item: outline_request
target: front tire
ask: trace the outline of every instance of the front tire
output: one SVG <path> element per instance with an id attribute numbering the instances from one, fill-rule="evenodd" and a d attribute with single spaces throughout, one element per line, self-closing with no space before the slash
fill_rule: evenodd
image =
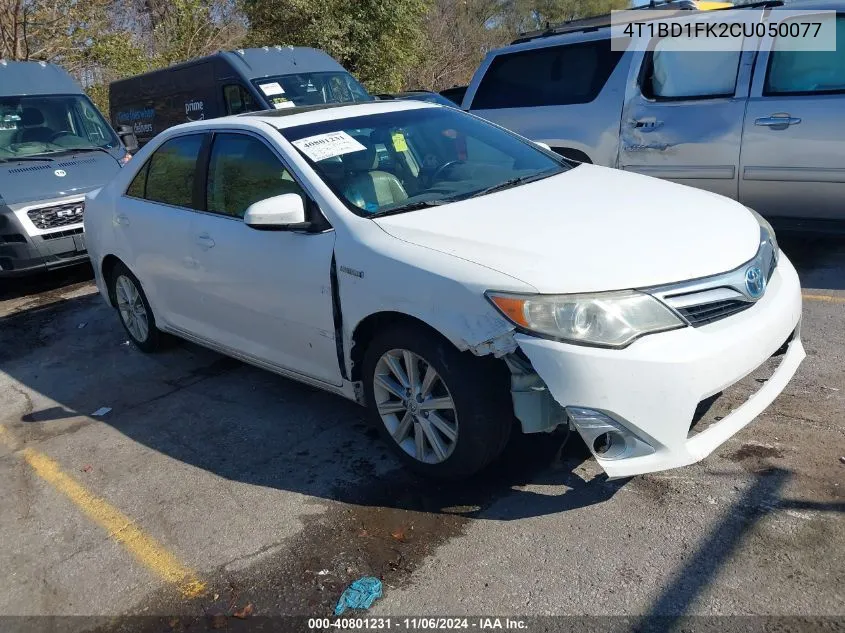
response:
<path id="1" fill-rule="evenodd" d="M 477 473 L 499 456 L 506 446 L 512 426 L 513 414 L 508 371 L 504 364 L 489 357 L 476 357 L 467 352 L 461 353 L 448 341 L 423 327 L 403 325 L 388 329 L 376 337 L 365 352 L 363 371 L 368 412 L 372 423 L 406 466 L 424 476 L 439 479 L 461 479 Z"/>
<path id="2" fill-rule="evenodd" d="M 123 263 L 117 263 L 112 272 L 110 280 L 110 291 L 121 321 L 127 334 L 136 346 L 143 351 L 149 353 L 157 351 L 165 347 L 168 337 L 156 327 L 155 319 L 149 303 L 138 279 Z"/>

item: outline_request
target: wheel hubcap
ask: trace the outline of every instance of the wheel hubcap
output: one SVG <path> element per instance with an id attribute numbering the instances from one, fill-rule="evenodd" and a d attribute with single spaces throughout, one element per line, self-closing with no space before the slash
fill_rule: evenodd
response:
<path id="1" fill-rule="evenodd" d="M 376 366 L 374 378 L 374 393 L 379 415 L 393 439 L 408 455 L 424 463 L 439 463 L 447 459 L 454 450 L 458 435 L 458 420 L 453 399 L 445 383 L 433 367 L 423 358 L 409 350 L 393 349 L 383 354 Z"/>
<path id="2" fill-rule="evenodd" d="M 120 275 L 116 280 L 115 291 L 119 311 L 122 320 L 130 334 L 137 342 L 142 343 L 146 341 L 149 333 L 149 318 L 141 296 L 133 281 L 124 275 Z"/>

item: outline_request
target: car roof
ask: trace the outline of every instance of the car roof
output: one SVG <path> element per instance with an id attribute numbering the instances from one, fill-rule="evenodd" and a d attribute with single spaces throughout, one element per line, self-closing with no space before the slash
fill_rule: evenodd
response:
<path id="1" fill-rule="evenodd" d="M 221 119 L 256 119 L 264 122 L 278 129 L 282 129 L 296 126 L 381 113 L 419 109 L 444 107 L 434 103 L 412 100 L 400 100 L 380 101 L 376 100 L 354 104 L 340 104 L 336 103 L 247 113 Z"/>
<path id="2" fill-rule="evenodd" d="M 207 56 L 199 57 L 159 69 L 113 81 L 112 85 L 119 86 L 124 82 L 129 83 L 142 79 L 148 79 L 161 76 L 220 58 L 230 67 L 251 80 L 269 77 L 300 73 L 329 72 L 347 72 L 344 67 L 324 51 L 315 48 L 284 46 L 266 46 L 268 47 L 239 49 L 231 51 L 220 51 Z"/>
<path id="3" fill-rule="evenodd" d="M 12 61 L 0 60 L 0 96 L 48 95 L 69 94 L 83 94 L 82 90 L 69 74 L 59 66 L 50 63 L 30 61 Z"/>

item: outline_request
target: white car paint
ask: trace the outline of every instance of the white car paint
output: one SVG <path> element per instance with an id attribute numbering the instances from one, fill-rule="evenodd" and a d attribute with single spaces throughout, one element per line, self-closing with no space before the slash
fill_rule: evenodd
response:
<path id="1" fill-rule="evenodd" d="M 750 214 L 736 211 L 741 205 L 722 197 L 670 183 L 658 185 L 651 179 L 592 165 L 583 166 L 541 181 L 488 196 L 376 220 L 391 236 L 446 253 L 452 253 L 521 279 L 543 293 L 574 293 L 644 287 L 697 278 L 734 269 L 754 256 L 759 245 L 758 224 Z M 556 232 L 540 228 L 560 225 Z"/>
<path id="2" fill-rule="evenodd" d="M 797 329 L 801 311 L 800 287 L 794 269 L 783 253 L 763 298 L 747 311 L 700 328 L 688 327 L 644 336 L 623 349 L 604 349 L 553 341 L 520 332 L 485 298 L 485 291 L 564 294 L 660 285 L 713 275 L 736 268 L 754 257 L 760 238 L 758 222 L 738 202 L 651 178 L 585 165 L 554 177 L 466 201 L 374 220 L 353 214 L 276 129 L 361 115 L 438 106 L 412 101 L 388 101 L 273 116 L 232 117 L 179 125 L 161 134 L 96 195 L 86 199 L 85 234 L 101 294 L 109 300 L 102 264 L 107 256 L 116 256 L 137 275 L 147 294 L 159 328 L 309 384 L 361 401 L 359 384 L 349 379 L 353 374 L 352 350 L 356 328 L 369 316 L 396 312 L 423 320 L 459 349 L 482 355 L 508 356 L 520 347 L 560 406 L 590 407 L 612 412 L 618 422 L 654 442 L 650 456 L 598 461 L 611 476 L 623 476 L 680 466 L 702 458 L 756 416 L 785 387 L 804 355 Z M 149 207 L 166 217 L 168 208 L 127 198 L 122 193 L 153 151 L 172 136 L 200 130 L 244 131 L 260 136 L 283 157 L 334 228 L 320 235 L 255 231 L 237 220 L 196 211 L 183 225 L 148 215 Z M 747 375 L 783 344 L 791 332 L 795 333 L 776 376 L 751 401 L 701 435 L 686 437 L 696 403 Z M 333 304 L 330 275 L 334 258 L 339 304 Z M 203 236 L 212 236 L 219 248 L 203 250 Z M 132 204 L 145 206 L 144 212 L 132 213 Z M 128 228 L 123 219 L 128 212 L 133 217 Z"/>

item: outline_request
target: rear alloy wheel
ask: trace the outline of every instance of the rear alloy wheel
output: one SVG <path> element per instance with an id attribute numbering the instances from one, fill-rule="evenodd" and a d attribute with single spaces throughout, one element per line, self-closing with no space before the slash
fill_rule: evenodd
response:
<path id="1" fill-rule="evenodd" d="M 393 349 L 384 353 L 378 361 L 373 383 L 376 406 L 383 423 L 392 438 L 405 453 L 422 463 L 437 464 L 447 459 L 455 449 L 459 431 L 459 424 L 454 401 L 446 384 L 431 364 L 415 353 L 404 349 Z"/>
<path id="2" fill-rule="evenodd" d="M 364 354 L 362 373 L 369 417 L 373 425 L 405 465 L 421 475 L 437 479 L 461 479 L 475 474 L 493 461 L 506 446 L 514 419 L 510 390 L 510 374 L 502 361 L 488 357 L 477 357 L 468 352 L 461 352 L 445 338 L 425 327 L 404 323 L 383 329 L 369 344 Z"/>
<path id="3" fill-rule="evenodd" d="M 149 337 L 149 317 L 138 290 L 132 279 L 123 274 L 116 276 L 115 285 L 115 293 L 118 311 L 126 329 L 135 342 L 141 344 L 146 342 Z"/>
<path id="4" fill-rule="evenodd" d="M 154 352 L 164 347 L 171 339 L 157 328 L 152 310 L 139 281 L 124 264 L 118 262 L 112 272 L 110 282 L 110 289 L 112 300 L 118 311 L 122 323 L 128 335 L 138 348 L 145 352 Z"/>

